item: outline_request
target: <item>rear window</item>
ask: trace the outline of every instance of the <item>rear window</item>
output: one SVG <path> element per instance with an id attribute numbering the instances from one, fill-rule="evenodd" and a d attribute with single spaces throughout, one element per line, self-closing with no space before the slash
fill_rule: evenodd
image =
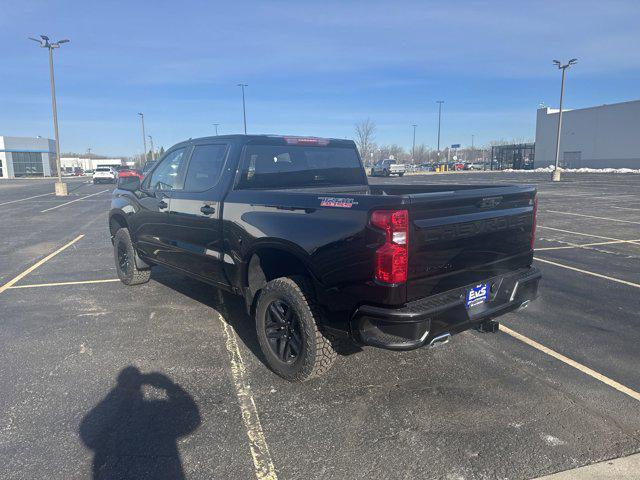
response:
<path id="1" fill-rule="evenodd" d="M 345 185 L 364 184 L 365 182 L 361 165 L 355 149 L 347 147 L 308 146 L 292 145 L 248 145 L 245 149 L 242 162 L 243 168 L 240 179 L 239 187 L 244 189 L 259 188 L 289 188 L 331 185 Z"/>
<path id="2" fill-rule="evenodd" d="M 98 167 L 97 166 L 96 171 L 111 171 L 111 167 Z"/>

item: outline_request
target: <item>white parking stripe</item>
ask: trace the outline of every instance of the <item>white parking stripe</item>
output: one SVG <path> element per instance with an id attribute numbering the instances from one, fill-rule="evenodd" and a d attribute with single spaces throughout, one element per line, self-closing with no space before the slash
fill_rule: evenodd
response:
<path id="1" fill-rule="evenodd" d="M 617 206 L 610 206 L 610 208 L 620 209 L 623 210 L 640 211 L 640 208 L 623 207 Z"/>
<path id="2" fill-rule="evenodd" d="M 39 288 L 44 287 L 64 286 L 73 285 L 78 285 L 91 284 L 106 283 L 119 282 L 119 279 L 103 279 L 101 280 L 72 281 L 62 282 L 47 283 L 37 284 L 15 285 L 7 288 L 12 289 Z"/>
<path id="3" fill-rule="evenodd" d="M 567 246 L 547 247 L 536 248 L 535 251 L 539 251 L 558 250 L 562 249 L 583 248 L 598 246 L 617 244 L 626 243 L 634 243 L 632 241 L 615 240 L 617 241 L 612 241 L 600 242 L 584 244 L 576 244 L 565 242 L 569 244 Z M 552 241 L 557 241 L 555 240 L 549 240 Z M 635 241 L 640 241 L 639 239 Z"/>
<path id="4" fill-rule="evenodd" d="M 612 221 L 624 223 L 628 223 L 640 225 L 640 222 L 609 218 L 607 217 L 602 217 L 575 213 L 558 211 L 550 210 L 546 210 L 545 212 L 560 214 L 574 216 L 590 218 L 597 219 Z"/>
<path id="5" fill-rule="evenodd" d="M 93 194 L 87 195 L 83 197 L 64 203 L 41 211 L 40 213 L 44 213 L 64 206 L 77 202 L 81 201 L 87 198 L 95 196 L 105 192 L 109 191 L 108 189 Z"/>
<path id="6" fill-rule="evenodd" d="M 256 476 L 257 480 L 278 480 L 275 469 L 259 418 L 251 388 L 246 378 L 246 370 L 234 332 L 221 315 L 218 316 L 226 338 L 226 348 L 228 352 L 231 366 L 231 371 L 236 392 L 241 411 L 241 415 L 245 426 L 249 442 L 250 451 L 253 461 Z"/>
<path id="7" fill-rule="evenodd" d="M 503 332 L 564 363 L 588 375 L 625 394 L 640 402 L 640 393 L 615 381 L 596 371 L 541 344 L 501 324 L 499 330 Z"/>
<path id="8" fill-rule="evenodd" d="M 632 243 L 636 244 L 639 242 L 636 240 L 627 240 L 609 237 L 579 232 L 572 231 L 551 227 L 539 225 L 536 227 L 539 229 L 546 229 L 570 234 L 583 236 L 608 240 L 620 241 L 622 243 Z"/>
<path id="9" fill-rule="evenodd" d="M 592 276 L 604 279 L 636 288 L 640 288 L 640 284 L 635 283 L 628 281 L 616 278 L 585 270 L 555 262 L 535 257 L 534 260 L 563 268 L 581 273 Z"/>
<path id="10" fill-rule="evenodd" d="M 51 193 L 47 193 L 33 196 L 14 200 L 1 203 L 0 202 L 0 206 L 6 205 L 23 201 L 32 199 L 49 195 L 53 195 L 53 192 L 49 192 Z"/>
<path id="11" fill-rule="evenodd" d="M 74 239 L 58 249 L 37 262 L 33 265 L 18 275 L 2 286 L 0 288 L 0 293 L 1 293 L 10 288 L 16 283 L 33 271 L 46 262 L 66 249 L 84 237 L 84 234 L 81 234 Z"/>

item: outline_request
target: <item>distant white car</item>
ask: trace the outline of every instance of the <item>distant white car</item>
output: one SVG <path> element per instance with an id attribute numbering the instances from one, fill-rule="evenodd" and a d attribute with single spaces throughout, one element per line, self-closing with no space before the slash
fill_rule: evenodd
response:
<path id="1" fill-rule="evenodd" d="M 104 167 L 100 166 L 95 169 L 93 176 L 93 184 L 102 183 L 115 183 L 117 178 L 117 173 L 112 167 L 104 166 Z"/>
<path id="2" fill-rule="evenodd" d="M 406 171 L 406 165 L 398 163 L 393 159 L 388 159 L 380 161 L 374 165 L 371 169 L 371 176 L 387 176 L 394 175 L 403 176 Z"/>

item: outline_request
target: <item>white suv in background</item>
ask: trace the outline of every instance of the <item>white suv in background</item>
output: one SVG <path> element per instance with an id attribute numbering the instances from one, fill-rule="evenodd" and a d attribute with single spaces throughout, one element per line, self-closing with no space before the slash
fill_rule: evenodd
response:
<path id="1" fill-rule="evenodd" d="M 406 168 L 404 164 L 397 163 L 395 159 L 387 159 L 377 162 L 371 169 L 371 176 L 387 176 L 394 175 L 403 176 L 406 170 Z"/>
<path id="2" fill-rule="evenodd" d="M 117 173 L 112 167 L 106 166 L 98 166 L 95 170 L 93 176 L 93 182 L 94 184 L 106 182 L 107 183 L 115 183 L 117 178 Z"/>

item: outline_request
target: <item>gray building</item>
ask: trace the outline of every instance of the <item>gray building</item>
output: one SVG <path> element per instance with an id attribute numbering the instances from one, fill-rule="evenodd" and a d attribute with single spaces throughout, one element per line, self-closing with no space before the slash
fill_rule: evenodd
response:
<path id="1" fill-rule="evenodd" d="M 0 178 L 9 178 L 43 176 L 50 176 L 56 174 L 55 159 L 55 142 L 50 139 L 39 137 L 20 137 L 0 136 Z"/>
<path id="2" fill-rule="evenodd" d="M 560 165 L 569 168 L 640 168 L 640 100 L 573 110 L 564 110 L 559 161 Z M 558 109 L 543 108 L 537 110 L 535 150 L 535 168 L 554 164 L 555 160 L 558 114 Z"/>

